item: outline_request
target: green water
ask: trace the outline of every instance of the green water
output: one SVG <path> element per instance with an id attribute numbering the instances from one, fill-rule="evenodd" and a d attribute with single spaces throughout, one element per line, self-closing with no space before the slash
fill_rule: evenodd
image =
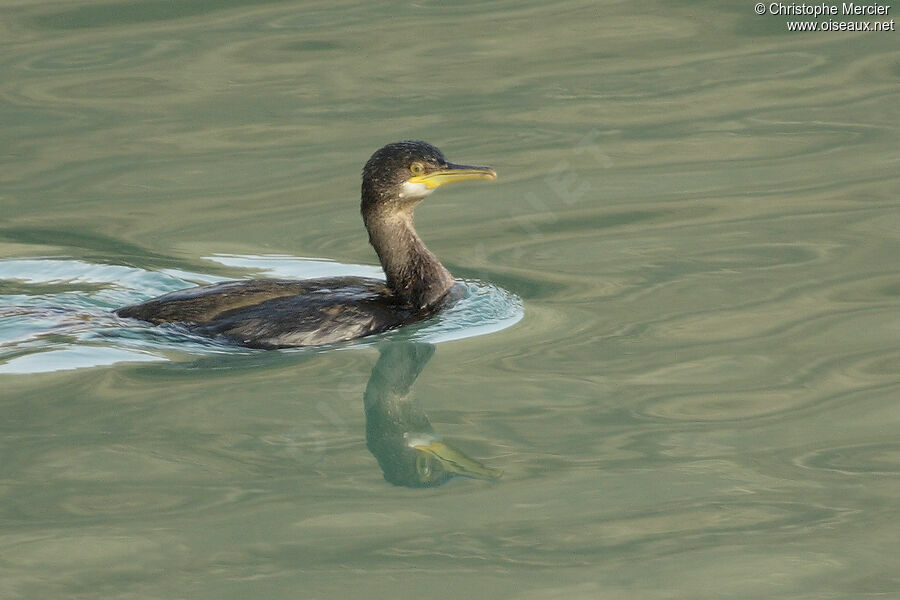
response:
<path id="1" fill-rule="evenodd" d="M 900 47 L 896 33 L 786 32 L 785 17 L 754 15 L 753 2 L 442 2 L 0 1 L 0 290 L 5 306 L 76 306 L 81 313 L 6 313 L 0 370 L 0 599 L 22 598 L 723 598 L 900 598 Z M 524 316 L 437 343 L 411 393 L 437 434 L 502 476 L 498 481 L 459 478 L 429 490 L 390 485 L 369 449 L 363 397 L 380 351 L 372 344 L 311 352 L 247 352 L 116 333 L 102 315 L 108 306 L 173 285 L 252 275 L 307 257 L 333 259 L 336 267 L 375 263 L 358 214 L 359 169 L 376 147 L 405 137 L 429 140 L 456 162 L 493 165 L 500 180 L 442 188 L 416 212 L 420 235 L 454 274 L 521 300 Z"/>

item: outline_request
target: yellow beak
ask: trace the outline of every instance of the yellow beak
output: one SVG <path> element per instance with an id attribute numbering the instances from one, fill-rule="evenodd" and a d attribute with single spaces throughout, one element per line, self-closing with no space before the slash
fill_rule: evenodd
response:
<path id="1" fill-rule="evenodd" d="M 469 457 L 451 446 L 439 441 L 434 441 L 428 444 L 413 445 L 416 450 L 429 454 L 437 459 L 445 469 L 455 474 L 477 479 L 496 480 L 500 478 L 502 474 L 501 470 L 488 467 Z"/>
<path id="2" fill-rule="evenodd" d="M 459 181 L 472 180 L 496 180 L 497 176 L 495 170 L 489 167 L 448 164 L 443 168 L 428 173 L 414 176 L 407 181 L 410 183 L 420 183 L 425 185 L 427 189 L 434 189 L 445 184 Z"/>

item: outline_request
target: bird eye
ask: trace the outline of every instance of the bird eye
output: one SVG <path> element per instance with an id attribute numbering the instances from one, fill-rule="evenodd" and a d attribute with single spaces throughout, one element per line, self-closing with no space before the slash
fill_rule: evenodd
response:
<path id="1" fill-rule="evenodd" d="M 424 173 L 425 167 L 423 163 L 419 162 L 415 162 L 410 165 L 410 170 L 412 174 L 417 175 Z"/>

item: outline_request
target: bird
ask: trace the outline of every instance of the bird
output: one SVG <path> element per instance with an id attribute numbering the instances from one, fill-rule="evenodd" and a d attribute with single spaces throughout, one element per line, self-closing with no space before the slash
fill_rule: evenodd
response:
<path id="1" fill-rule="evenodd" d="M 468 180 L 496 180 L 497 174 L 492 167 L 462 165 L 449 162 L 437 147 L 421 140 L 407 140 L 387 144 L 373 153 L 363 168 L 360 209 L 366 230 L 384 272 L 385 280 L 345 276 L 303 280 L 265 279 L 228 281 L 181 290 L 113 311 L 119 318 L 134 319 L 155 325 L 172 324 L 183 326 L 193 333 L 249 348 L 269 349 L 315 346 L 339 343 L 395 329 L 434 316 L 463 296 L 461 286 L 421 240 L 414 227 L 414 208 L 441 185 Z"/>

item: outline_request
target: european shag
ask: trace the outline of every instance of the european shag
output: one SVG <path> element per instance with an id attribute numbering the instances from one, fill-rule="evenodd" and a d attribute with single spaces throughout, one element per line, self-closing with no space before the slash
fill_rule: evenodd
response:
<path id="1" fill-rule="evenodd" d="M 448 271 L 426 247 L 414 230 L 413 215 L 415 206 L 437 188 L 448 183 L 473 179 L 494 180 L 497 174 L 491 167 L 459 165 L 448 162 L 440 150 L 423 141 L 404 141 L 389 144 L 376 151 L 367 162 L 362 172 L 361 211 L 370 241 L 378 256 L 387 280 L 355 277 L 339 277 L 305 280 L 285 280 L 273 279 L 231 281 L 181 290 L 117 310 L 116 315 L 157 324 L 178 323 L 197 333 L 256 348 L 278 348 L 330 344 L 386 331 L 433 316 L 455 299 L 455 281 Z"/>

